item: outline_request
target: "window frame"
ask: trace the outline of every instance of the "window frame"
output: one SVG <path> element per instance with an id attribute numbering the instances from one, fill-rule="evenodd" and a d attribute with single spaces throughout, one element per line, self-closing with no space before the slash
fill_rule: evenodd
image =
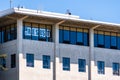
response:
<path id="1" fill-rule="evenodd" d="M 62 57 L 63 69 L 65 71 L 70 71 L 70 58 L 66 57 Z M 67 61 L 68 61 L 68 62 L 67 63 Z"/>

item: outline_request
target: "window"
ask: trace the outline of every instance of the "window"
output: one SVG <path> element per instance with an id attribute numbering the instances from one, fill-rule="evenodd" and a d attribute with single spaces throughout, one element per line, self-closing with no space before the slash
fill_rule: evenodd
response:
<path id="1" fill-rule="evenodd" d="M 98 31 L 98 47 L 104 47 L 104 32 L 102 31 Z"/>
<path id="2" fill-rule="evenodd" d="M 31 39 L 31 35 L 32 31 L 31 30 L 31 23 L 25 23 L 24 26 L 24 38 L 27 39 Z"/>
<path id="3" fill-rule="evenodd" d="M 117 38 L 116 33 L 111 33 L 111 47 L 112 49 L 116 49 L 117 47 Z"/>
<path id="4" fill-rule="evenodd" d="M 88 29 L 81 28 L 69 27 L 64 26 L 60 26 L 59 31 L 59 42 L 62 43 L 72 44 L 77 45 L 81 45 L 88 46 L 89 44 L 89 36 L 88 31 L 89 33 Z"/>
<path id="5" fill-rule="evenodd" d="M 64 32 L 63 38 L 63 42 L 66 43 L 70 43 L 70 34 L 69 27 L 64 27 L 64 29 L 63 34 Z"/>
<path id="6" fill-rule="evenodd" d="M 119 50 L 120 48 L 120 33 L 119 32 L 117 39 L 118 39 L 117 42 L 118 40 L 117 47 Z"/>
<path id="7" fill-rule="evenodd" d="M 97 47 L 98 39 L 97 35 L 97 31 L 94 31 L 94 46 Z"/>
<path id="8" fill-rule="evenodd" d="M 88 29 L 84 29 L 84 45 L 87 46 L 89 45 L 89 36 L 88 31 L 89 33 Z"/>
<path id="9" fill-rule="evenodd" d="M 63 27 L 61 25 L 59 28 L 59 42 L 62 43 L 63 43 Z"/>
<path id="10" fill-rule="evenodd" d="M 63 60 L 62 62 L 63 64 L 63 70 L 68 71 L 70 70 L 70 58 L 63 57 L 62 61 Z"/>
<path id="11" fill-rule="evenodd" d="M 70 36 L 71 34 L 70 39 L 70 43 L 72 44 L 76 44 L 76 28 L 69 28 L 71 29 L 70 32 Z"/>
<path id="12" fill-rule="evenodd" d="M 3 43 L 8 41 L 15 40 L 17 37 L 17 31 L 16 26 L 17 25 L 14 24 L 10 25 L 4 26 L 0 28 L 0 43 Z"/>
<path id="13" fill-rule="evenodd" d="M 1 59 L 0 57 L 0 65 L 5 68 L 6 68 L 6 59 L 2 57 Z"/>
<path id="14" fill-rule="evenodd" d="M 16 66 L 16 54 L 12 54 L 11 57 L 11 68 L 15 68 Z"/>
<path id="15" fill-rule="evenodd" d="M 50 69 L 50 56 L 44 55 L 43 56 L 43 68 Z"/>
<path id="16" fill-rule="evenodd" d="M 77 31 L 77 44 L 79 45 L 83 45 L 84 44 L 83 41 L 83 29 L 78 28 Z"/>
<path id="17" fill-rule="evenodd" d="M 27 62 L 27 66 L 30 67 L 34 67 L 34 54 L 27 54 L 26 56 Z"/>
<path id="18" fill-rule="evenodd" d="M 39 33 L 38 28 L 38 24 L 32 24 L 32 32 L 31 30 L 32 36 L 32 40 L 38 40 L 38 31 Z"/>
<path id="19" fill-rule="evenodd" d="M 2 31 L 0 27 L 0 43 L 2 43 Z"/>
<path id="20" fill-rule="evenodd" d="M 99 61 L 97 62 L 98 74 L 105 74 L 104 68 L 105 66 L 104 67 L 104 62 L 103 61 Z"/>
<path id="21" fill-rule="evenodd" d="M 105 48 L 110 48 L 110 32 L 105 32 Z"/>
<path id="22" fill-rule="evenodd" d="M 24 23 L 23 36 L 24 39 L 36 40 L 45 41 L 50 41 L 48 42 L 52 41 L 52 27 L 53 26 L 44 24 L 30 23 Z"/>
<path id="23" fill-rule="evenodd" d="M 113 66 L 113 75 L 119 75 L 119 63 L 113 63 L 112 68 Z"/>
<path id="24" fill-rule="evenodd" d="M 78 62 L 79 72 L 86 72 L 86 60 L 84 59 L 78 59 Z"/>

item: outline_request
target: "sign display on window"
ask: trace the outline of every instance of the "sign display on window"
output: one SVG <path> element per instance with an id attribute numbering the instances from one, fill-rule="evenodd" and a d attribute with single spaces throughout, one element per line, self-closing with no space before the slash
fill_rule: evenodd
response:
<path id="1" fill-rule="evenodd" d="M 27 36 L 31 36 L 32 33 L 32 36 L 38 36 L 39 35 L 41 37 L 45 38 L 46 37 L 50 37 L 50 30 L 49 29 L 39 28 L 39 31 L 38 28 L 32 28 L 31 30 L 31 27 L 26 27 L 25 30 L 25 35 Z"/>

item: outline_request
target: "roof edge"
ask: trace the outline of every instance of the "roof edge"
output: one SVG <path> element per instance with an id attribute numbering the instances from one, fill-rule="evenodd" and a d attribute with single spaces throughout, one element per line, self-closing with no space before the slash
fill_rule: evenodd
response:
<path id="1" fill-rule="evenodd" d="M 14 8 L 10 8 L 12 9 L 8 9 L 6 10 L 0 11 L 0 17 L 3 17 L 7 15 L 11 14 L 15 12 Z"/>

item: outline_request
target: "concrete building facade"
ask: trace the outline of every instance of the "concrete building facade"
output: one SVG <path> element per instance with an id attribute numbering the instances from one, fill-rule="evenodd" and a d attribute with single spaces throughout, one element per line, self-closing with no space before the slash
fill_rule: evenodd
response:
<path id="1" fill-rule="evenodd" d="M 0 69 L 1 67 L 0 74 L 0 80 L 67 80 L 74 80 L 72 79 L 79 80 L 120 80 L 120 71 L 119 73 L 120 67 L 120 24 L 110 23 L 97 21 L 80 19 L 79 16 L 64 14 L 55 13 L 36 10 L 32 10 L 21 8 L 14 8 L 3 11 L 0 12 L 0 65 L 1 63 Z"/>

